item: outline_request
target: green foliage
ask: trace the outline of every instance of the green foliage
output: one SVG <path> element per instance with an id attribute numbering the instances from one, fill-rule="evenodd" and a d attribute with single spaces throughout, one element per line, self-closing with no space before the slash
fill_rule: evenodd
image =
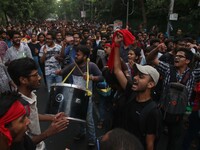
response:
<path id="1" fill-rule="evenodd" d="M 10 18 L 16 22 L 26 21 L 30 19 L 39 20 L 43 20 L 51 16 L 55 16 L 56 13 L 59 19 L 80 19 L 80 13 L 83 7 L 86 12 L 86 19 L 91 20 L 104 21 L 111 22 L 116 19 L 119 19 L 125 21 L 126 19 L 126 6 L 127 0 L 58 0 L 60 1 L 54 0 L 0 0 L 0 20 L 5 19 L 5 14 L 7 14 Z M 170 0 L 129 0 L 130 4 L 129 11 L 131 12 L 132 8 L 134 8 L 133 14 L 129 16 L 129 20 L 143 20 L 146 16 L 148 25 L 148 20 L 159 20 L 159 22 L 166 22 L 168 14 L 169 8 Z M 198 5 L 199 0 L 175 0 L 174 5 L 174 12 L 179 14 L 179 21 L 186 21 L 191 22 L 194 20 L 200 20 L 200 8 Z M 145 11 L 142 12 L 142 4 L 140 3 L 144 3 L 144 7 Z"/>
<path id="2" fill-rule="evenodd" d="M 54 8 L 54 0 L 1 0 L 0 3 L 0 14 L 6 14 L 14 21 L 17 22 L 25 22 L 30 19 L 34 19 L 36 20 L 40 19 L 44 19 L 51 13 L 55 11 Z M 0 17 L 4 17 L 2 15 Z"/>

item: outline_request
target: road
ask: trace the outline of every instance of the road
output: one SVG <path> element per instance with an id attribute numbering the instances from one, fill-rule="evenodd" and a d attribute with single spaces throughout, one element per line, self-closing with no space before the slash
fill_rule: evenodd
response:
<path id="1" fill-rule="evenodd" d="M 47 149 L 48 150 L 64 150 L 67 148 L 69 148 L 71 150 L 96 150 L 96 148 L 91 148 L 87 146 L 87 138 L 83 139 L 79 141 L 75 141 L 73 138 L 78 132 L 79 127 L 79 123 L 78 123 L 74 121 L 70 121 L 70 123 L 67 129 L 66 130 L 51 137 L 50 137 L 46 140 L 45 141 Z M 45 113 L 46 108 L 48 101 L 48 95 L 47 88 L 44 87 L 44 84 L 42 84 L 42 86 L 38 89 L 36 93 L 38 97 L 38 107 L 39 113 Z M 167 140 L 167 136 L 163 134 L 158 144 L 158 149 L 156 150 L 166 150 Z M 97 129 L 96 127 L 96 132 L 97 138 L 105 133 L 104 129 Z M 50 124 L 51 123 L 45 122 L 41 122 L 41 128 L 43 132 Z M 97 114 L 97 109 L 94 109 L 95 127 L 97 123 L 97 118 L 98 112 Z"/>

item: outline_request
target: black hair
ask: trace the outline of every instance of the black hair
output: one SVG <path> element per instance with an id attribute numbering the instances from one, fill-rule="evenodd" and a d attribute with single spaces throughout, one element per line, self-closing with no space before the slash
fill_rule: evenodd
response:
<path id="1" fill-rule="evenodd" d="M 0 30 L 0 34 L 6 33 L 6 31 L 2 30 Z"/>
<path id="2" fill-rule="evenodd" d="M 181 51 L 185 53 L 186 60 L 187 59 L 191 61 L 192 61 L 194 55 L 193 54 L 191 50 L 190 49 L 190 48 L 181 47 L 177 49 L 176 52 L 177 52 Z"/>
<path id="3" fill-rule="evenodd" d="M 83 54 L 87 56 L 87 59 L 90 55 L 90 49 L 86 48 L 88 47 L 84 45 L 80 45 L 76 47 L 77 52 L 78 51 L 81 51 Z"/>
<path id="4" fill-rule="evenodd" d="M 15 92 L 3 92 L 5 93 L 1 93 L 0 96 L 0 117 L 3 117 L 5 114 L 16 100 L 19 100 L 21 96 L 19 93 Z"/>
<path id="5" fill-rule="evenodd" d="M 56 35 L 60 33 L 62 34 L 62 33 L 59 29 L 57 32 L 56 30 Z"/>
<path id="6" fill-rule="evenodd" d="M 175 44 L 178 44 L 178 42 L 185 42 L 183 38 L 176 38 L 174 41 Z"/>
<path id="7" fill-rule="evenodd" d="M 48 32 L 46 35 L 46 36 L 49 35 L 51 36 L 54 41 L 55 39 L 55 34 L 52 32 Z"/>
<path id="8" fill-rule="evenodd" d="M 81 38 L 81 34 L 77 32 L 74 32 L 73 35 L 73 37 L 76 33 L 79 37 L 80 38 Z"/>
<path id="9" fill-rule="evenodd" d="M 16 34 L 21 36 L 20 32 L 18 31 L 12 31 L 10 38 L 13 39 L 14 35 Z"/>
<path id="10" fill-rule="evenodd" d="M 33 59 L 26 57 L 27 58 L 22 58 L 14 60 L 8 65 L 8 72 L 10 76 L 14 82 L 15 84 L 19 86 L 20 84 L 20 80 L 18 79 L 22 76 L 23 77 L 28 77 L 33 70 L 37 70 L 37 65 Z"/>
<path id="11" fill-rule="evenodd" d="M 100 149 L 103 150 L 142 150 L 144 149 L 140 141 L 133 135 L 123 129 L 117 128 L 108 132 L 108 139 L 104 141 L 100 141 Z"/>
<path id="12" fill-rule="evenodd" d="M 151 32 L 150 31 L 149 36 L 156 36 L 155 33 Z"/>
<path id="13" fill-rule="evenodd" d="M 89 29 L 83 29 L 82 33 L 87 32 L 89 33 Z"/>
<path id="14" fill-rule="evenodd" d="M 38 34 L 38 39 L 42 34 L 45 38 L 45 34 L 41 32 L 41 33 Z"/>
<path id="15" fill-rule="evenodd" d="M 131 44 L 129 47 L 129 50 L 135 51 L 134 52 L 137 57 L 140 57 L 141 55 L 141 49 L 137 47 L 138 48 L 134 48 Z"/>
<path id="16" fill-rule="evenodd" d="M 171 42 L 173 43 L 175 42 L 171 39 L 168 39 L 164 42 L 166 46 Z"/>
<path id="17" fill-rule="evenodd" d="M 151 47 L 154 43 L 159 42 L 161 41 L 157 38 L 153 38 L 155 39 L 151 39 L 150 41 L 150 45 Z"/>

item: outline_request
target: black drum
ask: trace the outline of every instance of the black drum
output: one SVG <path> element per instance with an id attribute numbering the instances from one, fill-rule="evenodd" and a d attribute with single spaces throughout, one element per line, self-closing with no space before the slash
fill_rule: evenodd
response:
<path id="1" fill-rule="evenodd" d="M 88 106 L 89 98 L 90 97 L 86 96 L 86 91 L 82 89 L 75 85 L 71 84 L 60 83 L 56 83 L 51 86 L 50 96 L 49 99 L 49 103 L 47 109 L 47 113 L 50 114 L 56 114 L 59 112 L 64 112 L 67 116 L 68 114 L 68 119 L 74 120 L 76 121 L 85 122 L 87 114 L 87 110 Z"/>

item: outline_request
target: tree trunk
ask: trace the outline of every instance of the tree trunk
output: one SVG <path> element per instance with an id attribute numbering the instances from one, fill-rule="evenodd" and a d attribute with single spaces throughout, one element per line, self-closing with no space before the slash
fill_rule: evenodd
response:
<path id="1" fill-rule="evenodd" d="M 142 13 L 143 22 L 143 26 L 146 30 L 147 23 L 146 10 L 145 12 L 144 0 L 140 0 L 141 9 Z"/>
<path id="2" fill-rule="evenodd" d="M 9 24 L 6 11 L 5 10 L 3 11 L 5 16 L 6 24 L 9 25 Z"/>

